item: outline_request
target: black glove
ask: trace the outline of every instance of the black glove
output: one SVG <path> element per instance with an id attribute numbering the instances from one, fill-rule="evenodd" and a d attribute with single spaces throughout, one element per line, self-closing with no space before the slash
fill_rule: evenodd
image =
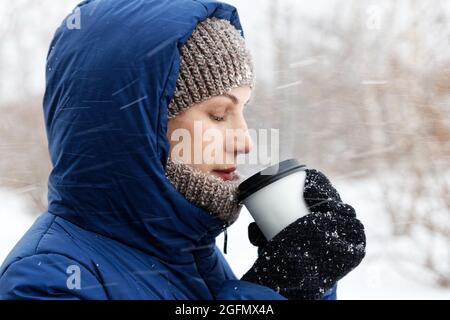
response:
<path id="1" fill-rule="evenodd" d="M 301 299 L 319 299 L 342 278 L 357 266 L 365 256 L 366 241 L 363 224 L 356 218 L 354 207 L 342 202 L 339 194 L 324 174 L 314 169 L 307 169 L 304 191 L 304 197 L 311 213 L 297 220 L 286 227 L 268 242 L 254 221 L 249 225 L 248 232 L 250 241 L 253 245 L 258 246 L 258 258 L 254 264 L 241 279 L 269 287 L 290 300 Z"/>

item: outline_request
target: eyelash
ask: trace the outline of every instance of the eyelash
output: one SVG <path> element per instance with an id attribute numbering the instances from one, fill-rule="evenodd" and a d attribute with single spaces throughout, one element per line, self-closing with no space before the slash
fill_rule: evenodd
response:
<path id="1" fill-rule="evenodd" d="M 217 121 L 219 122 L 224 121 L 225 118 L 223 117 L 219 117 L 212 115 L 210 115 L 210 117 L 212 120 Z"/>

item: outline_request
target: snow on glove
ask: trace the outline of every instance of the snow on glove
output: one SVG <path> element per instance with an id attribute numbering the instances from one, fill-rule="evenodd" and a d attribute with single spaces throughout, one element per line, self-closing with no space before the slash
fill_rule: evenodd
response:
<path id="1" fill-rule="evenodd" d="M 254 221 L 249 225 L 248 234 L 251 243 L 258 247 L 258 257 L 254 264 L 241 279 L 269 287 L 291 300 L 300 299 L 319 299 L 341 279 L 358 265 L 364 257 L 366 241 L 363 224 L 356 218 L 354 207 L 342 202 L 339 194 L 324 174 L 314 169 L 307 169 L 304 191 L 304 197 L 311 213 L 293 222 L 281 231 L 268 242 Z"/>

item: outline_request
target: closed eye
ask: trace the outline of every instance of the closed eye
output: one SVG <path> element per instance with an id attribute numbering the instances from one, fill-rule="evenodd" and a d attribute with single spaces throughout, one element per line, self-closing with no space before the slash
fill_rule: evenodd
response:
<path id="1" fill-rule="evenodd" d="M 224 117 L 220 117 L 212 115 L 210 115 L 210 117 L 212 120 L 220 122 L 225 120 L 225 119 Z"/>

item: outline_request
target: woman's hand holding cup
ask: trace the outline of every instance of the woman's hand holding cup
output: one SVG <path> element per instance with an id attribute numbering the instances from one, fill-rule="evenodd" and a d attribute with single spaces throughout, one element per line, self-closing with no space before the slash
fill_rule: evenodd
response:
<path id="1" fill-rule="evenodd" d="M 269 287 L 278 292 L 289 299 L 319 299 L 342 278 L 357 266 L 361 262 L 365 255 L 366 240 L 363 225 L 357 218 L 353 207 L 343 202 L 339 194 L 325 175 L 321 172 L 314 169 L 304 169 L 306 174 L 305 180 L 300 182 L 303 188 L 300 195 L 308 209 L 308 214 L 303 213 L 304 208 L 300 208 L 301 216 L 289 224 L 271 238 L 266 236 L 255 222 L 250 223 L 248 230 L 249 241 L 258 248 L 258 258 L 253 265 L 241 279 Z M 258 214 L 250 211 L 253 216 L 264 222 Z M 258 191 L 268 191 L 263 188 Z"/>

